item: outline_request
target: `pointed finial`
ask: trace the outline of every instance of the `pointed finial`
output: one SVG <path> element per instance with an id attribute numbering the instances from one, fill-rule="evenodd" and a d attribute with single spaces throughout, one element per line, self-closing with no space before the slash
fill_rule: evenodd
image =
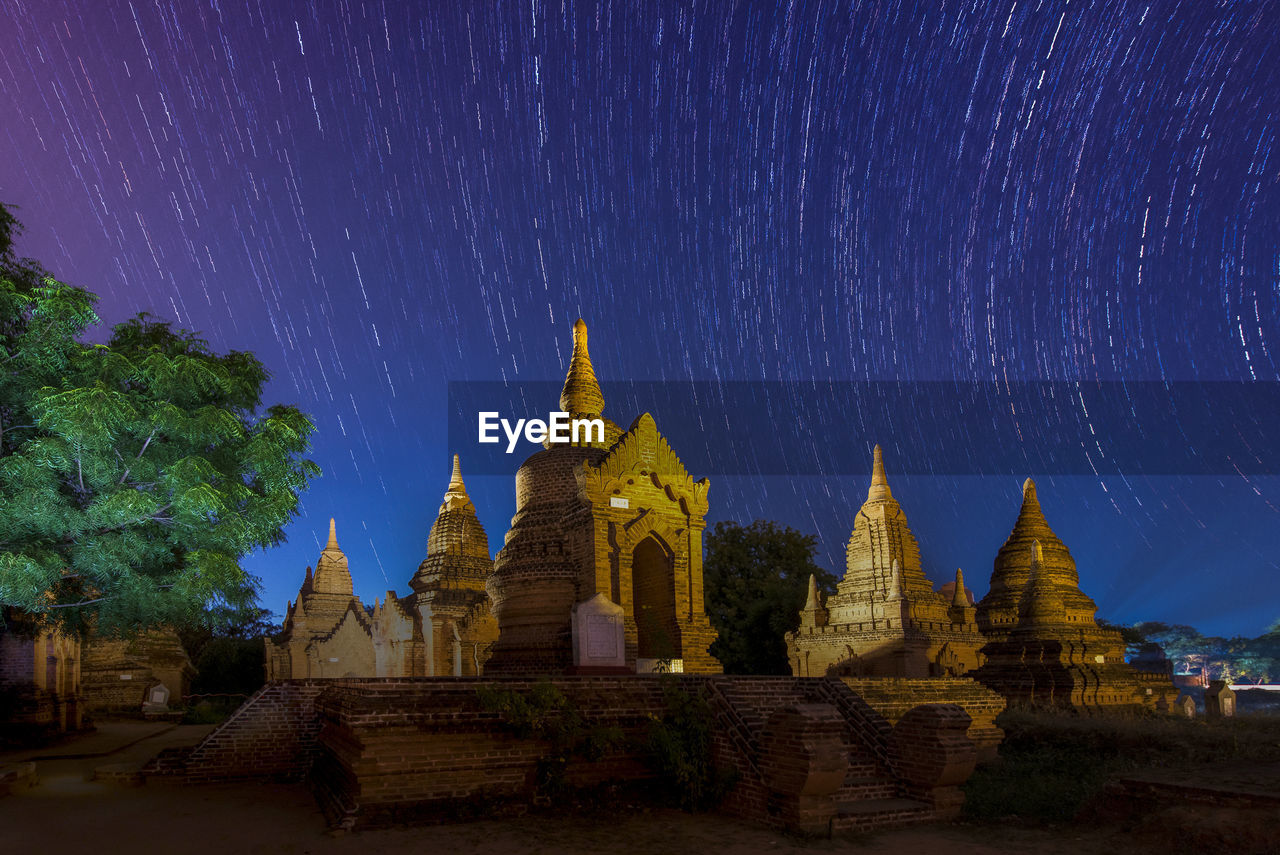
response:
<path id="1" fill-rule="evenodd" d="M 807 599 L 804 608 L 805 611 L 814 611 L 820 608 L 815 574 L 811 574 L 809 578 Z"/>
<path id="2" fill-rule="evenodd" d="M 1038 498 L 1036 492 L 1036 487 L 1032 478 L 1028 477 L 1024 482 L 1023 489 L 1023 501 L 1038 504 Z"/>
<path id="3" fill-rule="evenodd" d="M 962 569 L 957 567 L 953 596 L 952 605 L 966 607 L 970 605 L 964 585 Z"/>
<path id="4" fill-rule="evenodd" d="M 588 336 L 586 322 L 580 318 L 574 323 L 573 346 L 570 364 L 560 399 L 561 410 L 577 416 L 597 416 L 602 413 L 604 406 L 603 397 L 593 369 L 588 349 Z"/>
<path id="5" fill-rule="evenodd" d="M 465 493 L 465 485 L 462 478 L 459 455 L 455 454 L 453 457 L 453 461 L 451 479 L 447 491 L 452 493 L 456 492 Z"/>
<path id="6" fill-rule="evenodd" d="M 337 549 L 339 548 L 336 537 L 336 526 L 335 519 L 331 517 L 329 525 L 329 534 L 326 549 Z"/>
<path id="7" fill-rule="evenodd" d="M 868 500 L 879 499 L 891 499 L 892 495 L 885 473 L 882 453 L 880 445 L 876 444 L 873 450 L 873 468 L 871 485 L 868 491 Z"/>

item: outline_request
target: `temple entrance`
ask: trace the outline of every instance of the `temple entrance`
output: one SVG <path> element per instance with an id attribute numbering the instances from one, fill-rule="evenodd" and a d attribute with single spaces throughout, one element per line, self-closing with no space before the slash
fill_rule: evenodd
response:
<path id="1" fill-rule="evenodd" d="M 635 548 L 632 556 L 633 608 L 637 629 L 638 659 L 653 660 L 677 660 L 681 658 L 681 648 L 675 610 L 673 556 L 656 538 L 650 536 L 641 541 Z"/>

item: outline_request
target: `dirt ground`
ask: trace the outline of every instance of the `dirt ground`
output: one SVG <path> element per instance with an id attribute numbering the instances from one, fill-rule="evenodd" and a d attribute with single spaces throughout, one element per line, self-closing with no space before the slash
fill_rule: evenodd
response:
<path id="1" fill-rule="evenodd" d="M 308 789 L 302 785 L 251 784 L 184 786 L 151 781 L 144 786 L 126 787 L 86 780 L 96 766 L 141 763 L 162 748 L 197 742 L 209 727 L 152 727 L 152 731 L 102 729 L 87 743 L 71 743 L 36 755 L 40 784 L 0 799 L 0 851 L 128 853 L 181 852 L 185 855 L 243 853 L 387 855 L 426 851 L 456 855 L 624 852 L 628 855 L 704 853 L 954 853 L 958 855 L 994 855 L 998 853 L 1095 854 L 1108 848 L 1134 852 L 1134 846 L 1101 829 L 1061 830 L 940 824 L 888 831 L 837 840 L 804 841 L 717 815 L 692 816 L 671 809 L 572 816 L 533 813 L 519 818 L 438 826 L 381 829 L 348 834 L 331 833 Z M 0 764 L 19 759 L 19 755 L 5 755 Z"/>

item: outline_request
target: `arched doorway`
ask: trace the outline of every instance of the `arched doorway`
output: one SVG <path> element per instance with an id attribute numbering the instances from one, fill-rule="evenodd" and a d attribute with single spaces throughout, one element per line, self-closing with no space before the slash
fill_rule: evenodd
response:
<path id="1" fill-rule="evenodd" d="M 645 537 L 635 548 L 632 557 L 632 601 L 637 629 L 637 657 L 641 659 L 680 659 L 682 654 L 675 610 L 673 556 L 655 537 Z"/>

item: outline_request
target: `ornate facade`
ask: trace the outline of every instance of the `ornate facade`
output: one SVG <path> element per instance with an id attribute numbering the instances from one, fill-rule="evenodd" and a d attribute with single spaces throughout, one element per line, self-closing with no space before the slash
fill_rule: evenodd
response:
<path id="1" fill-rule="evenodd" d="M 309 566 L 296 602 L 288 604 L 282 633 L 266 640 L 266 667 L 268 680 L 380 676 L 473 676 L 481 673 L 497 630 L 482 587 L 492 567 L 486 536 L 464 487 L 458 459 L 455 455 L 451 480 L 428 538 L 427 555 L 410 581 L 411 594 L 401 598 L 390 590 L 370 608 L 355 597 L 347 559 L 337 542 L 335 521 L 330 519 L 329 539 L 317 562 L 314 574 Z"/>
<path id="2" fill-rule="evenodd" d="M 572 356 L 559 407 L 574 419 L 600 419 L 604 424 L 604 439 L 589 435 L 574 443 L 546 443 L 546 448 L 527 459 L 516 474 L 517 510 L 487 586 L 499 631 L 486 674 L 564 673 L 574 670 L 571 617 L 575 606 L 601 594 L 622 608 L 626 668 L 645 672 L 663 661 L 685 672 L 719 673 L 720 665 L 707 651 L 717 636 L 703 609 L 702 538 L 707 508 L 708 480 L 694 481 L 646 412 L 625 431 L 602 415 L 605 403 L 589 357 L 586 325 L 580 318 L 575 324 Z"/>
<path id="3" fill-rule="evenodd" d="M 900 505 L 893 496 L 885 474 L 881 449 L 877 444 L 873 453 L 873 471 L 867 499 L 858 513 L 847 549 L 845 574 L 825 606 L 811 577 L 809 594 L 797 632 L 787 634 L 788 655 L 794 676 L 802 676 L 901 677 L 906 678 L 957 677 L 978 666 L 984 641 L 978 630 L 974 610 L 959 569 L 947 595 L 935 591 L 922 569 L 919 547 Z"/>
<path id="4" fill-rule="evenodd" d="M 987 660 L 972 676 L 1016 704 L 1087 708 L 1127 706 L 1169 706 L 1177 693 L 1168 678 L 1161 674 L 1145 675 L 1124 663 L 1125 645 L 1118 630 L 1097 625 L 1095 603 L 1079 589 L 1077 568 L 1068 549 L 1049 526 L 1040 506 L 1033 480 L 1026 479 L 1021 509 L 1012 531 L 995 558 L 989 593 L 977 605 L 977 622 L 988 642 L 982 651 Z"/>

